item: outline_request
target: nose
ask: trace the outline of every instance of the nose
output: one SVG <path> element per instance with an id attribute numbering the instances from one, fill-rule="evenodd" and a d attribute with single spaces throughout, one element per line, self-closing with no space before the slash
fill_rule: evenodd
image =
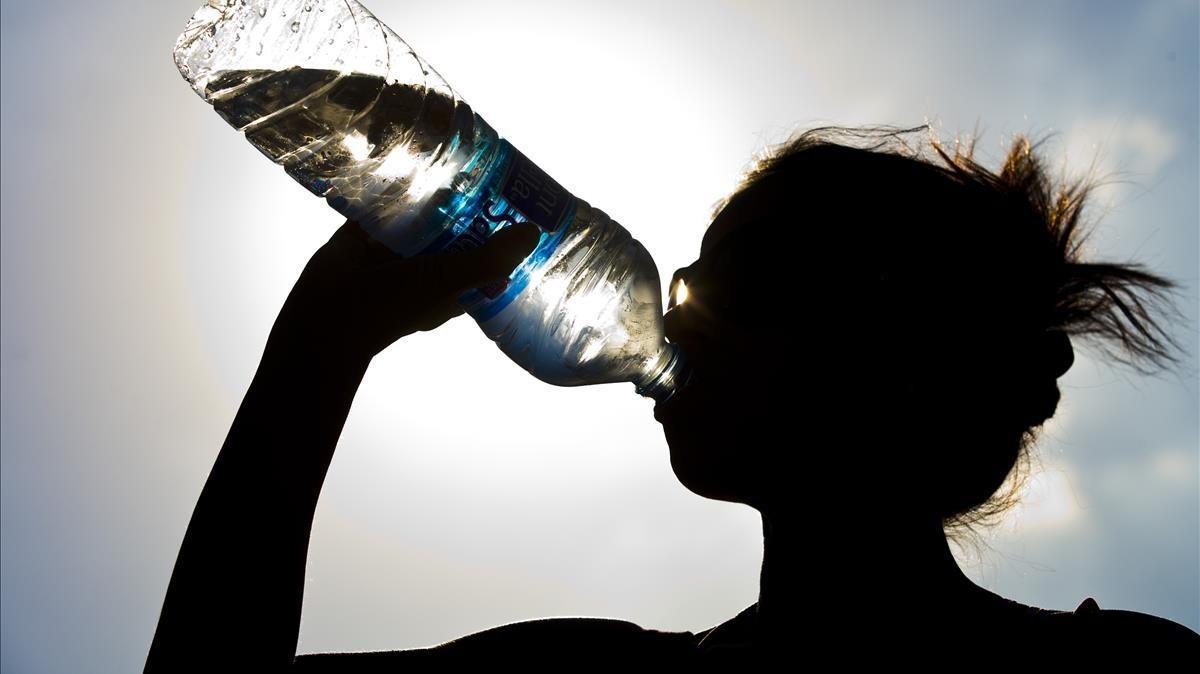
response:
<path id="1" fill-rule="evenodd" d="M 698 350 L 700 341 L 698 331 L 694 325 L 688 311 L 681 306 L 677 305 L 669 310 L 664 316 L 664 335 L 669 342 L 692 354 Z"/>
<path id="2" fill-rule="evenodd" d="M 673 307 L 666 312 L 664 316 L 664 334 L 668 341 L 677 344 L 679 316 L 680 312 L 679 307 Z"/>

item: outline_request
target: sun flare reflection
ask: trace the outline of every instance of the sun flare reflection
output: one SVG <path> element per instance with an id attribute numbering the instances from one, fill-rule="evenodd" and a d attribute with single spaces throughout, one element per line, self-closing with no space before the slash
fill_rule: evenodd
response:
<path id="1" fill-rule="evenodd" d="M 565 322 L 575 334 L 575 340 L 585 340 L 580 356 L 580 362 L 586 362 L 597 356 L 606 344 L 614 348 L 620 348 L 630 339 L 629 334 L 619 322 L 620 313 L 611 310 L 612 306 L 620 302 L 620 292 L 616 285 L 608 281 L 597 282 L 588 292 L 574 294 L 569 302 L 563 301 L 570 290 L 570 278 L 551 274 L 540 280 L 536 286 L 537 292 L 544 305 L 544 314 L 547 320 L 555 312 L 564 312 Z"/>
<path id="2" fill-rule="evenodd" d="M 368 158 L 370 150 L 370 144 L 365 136 L 361 132 L 353 131 L 346 134 L 341 142 L 356 161 L 362 161 Z"/>
<path id="3" fill-rule="evenodd" d="M 678 306 L 687 300 L 689 293 L 685 282 L 681 279 L 676 282 L 675 286 L 672 290 L 671 297 L 671 306 Z"/>

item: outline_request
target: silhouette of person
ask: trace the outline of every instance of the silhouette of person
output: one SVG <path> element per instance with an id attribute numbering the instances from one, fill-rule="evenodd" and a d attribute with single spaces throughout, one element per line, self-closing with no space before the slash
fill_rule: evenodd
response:
<path id="1" fill-rule="evenodd" d="M 654 408 L 669 445 L 671 468 L 684 486 L 702 497 L 752 505 L 763 517 L 764 552 L 758 601 L 734 617 L 702 632 L 668 632 L 601 618 L 545 619 L 505 625 L 422 650 L 296 655 L 307 546 L 321 485 L 359 382 L 373 357 L 401 336 L 434 328 L 460 313 L 458 293 L 505 277 L 536 245 L 537 230 L 525 223 L 500 231 L 478 250 L 398 260 L 348 221 L 312 258 L 286 301 L 268 340 L 260 365 L 197 504 L 174 569 L 145 670 L 244 669 L 351 672 L 388 671 L 422 658 L 519 655 L 563 663 L 638 655 L 658 658 L 782 656 L 801 663 L 910 663 L 928 667 L 1128 661 L 1143 665 L 1200 662 L 1200 636 L 1183 625 L 1145 613 L 1101 608 L 1088 597 L 1073 611 L 1026 606 L 979 587 L 961 573 L 947 539 L 968 534 L 1012 507 L 1029 451 L 1060 400 L 1056 381 L 1073 363 L 1072 335 L 1086 340 L 1116 361 L 1144 369 L 1174 363 L 1177 345 L 1156 320 L 1175 284 L 1136 265 L 1085 260 L 1081 213 L 1090 184 L 1051 185 L 1032 144 L 1018 136 L 998 173 L 976 164 L 968 151 L 912 150 L 905 140 L 922 128 L 811 129 L 776 149 L 754 166 L 733 196 L 719 204 L 695 262 L 676 273 L 666 319 L 666 336 L 687 354 L 694 376 L 676 395 Z"/>

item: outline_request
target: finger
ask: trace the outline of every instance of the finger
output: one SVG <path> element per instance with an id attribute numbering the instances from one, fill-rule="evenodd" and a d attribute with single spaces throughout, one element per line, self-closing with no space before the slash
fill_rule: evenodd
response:
<path id="1" fill-rule="evenodd" d="M 363 260 L 366 256 L 366 233 L 352 220 L 346 220 L 333 234 L 317 253 L 322 259 L 353 260 Z"/>
<path id="2" fill-rule="evenodd" d="M 367 285 L 375 291 L 396 297 L 455 298 L 468 289 L 479 287 L 506 277 L 536 246 L 540 234 L 535 225 L 517 224 L 495 233 L 480 247 L 472 250 L 397 259 L 369 270 L 368 275 L 372 280 Z"/>
<path id="3" fill-rule="evenodd" d="M 355 225 L 356 235 L 361 241 L 364 249 L 366 262 L 374 264 L 381 264 L 391 262 L 401 258 L 402 256 L 380 240 L 376 238 L 370 233 L 363 229 L 361 225 Z"/>
<path id="4" fill-rule="evenodd" d="M 430 331 L 440 326 L 449 320 L 464 313 L 464 309 L 455 298 L 447 298 L 446 300 L 434 305 L 413 318 L 411 323 L 415 329 L 421 331 Z"/>
<path id="5" fill-rule="evenodd" d="M 541 234 L 537 226 L 529 222 L 523 222 L 505 228 L 492 235 L 482 246 L 470 250 L 437 255 L 429 259 L 427 283 L 439 293 L 454 294 L 506 278 L 537 247 Z"/>
<path id="6" fill-rule="evenodd" d="M 385 244 L 373 236 L 354 220 L 347 220 L 334 234 L 331 238 L 330 243 L 344 250 L 363 262 L 369 264 L 379 264 L 393 261 L 399 258 L 398 254 Z"/>
<path id="7" fill-rule="evenodd" d="M 329 239 L 329 243 L 337 245 L 345 245 L 350 242 L 360 241 L 366 237 L 366 233 L 362 229 L 354 220 L 348 219 L 337 229 Z"/>

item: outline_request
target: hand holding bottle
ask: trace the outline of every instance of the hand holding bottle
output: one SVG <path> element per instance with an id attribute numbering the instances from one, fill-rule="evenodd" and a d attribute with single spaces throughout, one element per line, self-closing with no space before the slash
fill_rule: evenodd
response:
<path id="1" fill-rule="evenodd" d="M 368 361 L 393 342 L 414 332 L 431 330 L 464 312 L 457 299 L 464 291 L 506 278 L 533 250 L 541 234 L 533 223 L 522 223 L 496 233 L 479 248 L 403 259 L 368 237 L 354 221 L 347 221 L 311 258 L 288 297 L 271 333 L 270 346 L 299 349 L 323 357 Z"/>

